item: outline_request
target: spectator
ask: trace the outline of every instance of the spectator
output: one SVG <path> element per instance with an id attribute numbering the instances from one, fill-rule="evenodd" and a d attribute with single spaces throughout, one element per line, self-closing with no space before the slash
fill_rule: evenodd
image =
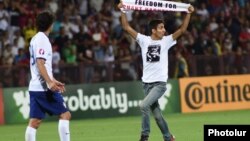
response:
<path id="1" fill-rule="evenodd" d="M 54 76 L 57 78 L 59 78 L 60 71 L 59 66 L 61 61 L 61 57 L 59 52 L 58 51 L 58 46 L 54 44 L 52 47 L 53 54 L 52 59 L 52 64 Z"/>
<path id="2" fill-rule="evenodd" d="M 18 49 L 18 53 L 14 58 L 14 65 L 28 65 L 29 63 L 29 59 L 25 53 L 25 50 L 21 48 Z"/>
<path id="3" fill-rule="evenodd" d="M 250 40 L 250 32 L 249 28 L 250 30 L 249 26 L 250 24 L 245 23 L 247 24 L 246 25 L 242 25 L 239 37 L 239 45 L 245 50 L 246 50 L 247 42 L 249 42 Z"/>
<path id="4" fill-rule="evenodd" d="M 115 59 L 117 61 L 119 61 L 119 63 L 116 63 L 115 69 L 116 73 L 116 80 L 120 81 L 127 80 L 136 80 L 137 78 L 137 77 L 134 66 L 132 64 L 133 57 L 129 48 L 129 46 L 128 42 L 124 41 L 122 44 L 125 46 L 120 46 L 118 49 L 117 55 Z"/>
<path id="5" fill-rule="evenodd" d="M 80 44 L 80 46 L 78 46 L 78 61 L 84 64 L 83 72 L 84 76 L 84 82 L 87 83 L 91 83 L 93 79 L 94 66 L 92 65 L 95 63 L 94 52 L 92 48 L 92 43 L 91 39 L 92 40 L 91 36 L 90 36 L 87 34 L 85 34 L 85 37 L 88 37 L 84 39 L 86 40 L 82 40 L 84 41 L 82 42 L 87 44 Z"/>
<path id="6" fill-rule="evenodd" d="M 83 21 L 84 19 L 85 21 L 86 17 L 90 14 L 90 0 L 79 0 L 79 13 Z"/>
<path id="7" fill-rule="evenodd" d="M 34 23 L 32 19 L 28 19 L 28 21 L 27 25 L 23 27 L 23 31 L 25 39 L 25 44 L 28 45 L 31 38 L 35 35 L 37 31 L 35 27 Z"/>
<path id="8" fill-rule="evenodd" d="M 201 7 L 197 9 L 196 13 L 201 17 L 202 21 L 204 21 L 209 18 L 209 13 L 206 7 L 206 4 L 205 3 L 201 3 Z"/>
<path id="9" fill-rule="evenodd" d="M 94 11 L 99 12 L 101 10 L 103 2 L 105 1 L 103 0 L 91 0 L 90 3 L 92 9 L 94 9 Z"/>
<path id="10" fill-rule="evenodd" d="M 106 76 L 104 76 L 106 80 L 112 81 L 113 79 L 113 74 L 114 64 L 113 64 L 115 60 L 115 55 L 114 48 L 116 48 L 116 43 L 115 39 L 111 40 L 110 39 L 109 45 L 105 47 L 104 52 L 104 56 L 105 70 L 104 75 Z"/>
<path id="11" fill-rule="evenodd" d="M 20 16 L 21 12 L 19 9 L 19 2 L 15 1 L 10 1 L 10 5 L 7 10 L 8 10 L 8 11 L 10 18 L 10 28 L 9 33 L 10 31 L 10 36 L 12 36 L 16 30 L 20 30 L 19 21 Z"/>
<path id="12" fill-rule="evenodd" d="M 59 36 L 55 38 L 55 43 L 58 47 L 58 50 L 61 55 L 63 54 L 63 49 L 66 43 L 66 42 L 69 38 L 66 33 L 65 30 L 66 29 L 62 26 L 61 28 L 60 26 Z M 64 60 L 65 62 L 65 58 L 61 58 Z"/>
<path id="13" fill-rule="evenodd" d="M 49 9 L 53 12 L 52 13 L 56 14 L 56 12 L 57 12 L 59 8 L 58 4 L 56 0 L 48 0 L 48 5 Z"/>
<path id="14" fill-rule="evenodd" d="M 16 56 L 18 53 L 18 49 L 19 49 L 18 44 L 17 40 L 18 41 L 16 37 L 13 42 L 13 45 L 11 47 L 11 51 L 13 55 L 13 59 L 15 55 Z"/>
<path id="15" fill-rule="evenodd" d="M 77 57 L 76 50 L 77 49 L 75 44 L 70 41 L 72 40 L 67 40 L 63 49 L 63 58 L 65 58 L 65 63 L 71 64 L 75 64 L 77 63 L 76 61 Z"/>
<path id="16" fill-rule="evenodd" d="M 5 8 L 3 1 L 0 1 L 0 31 L 7 31 L 7 30 L 9 26 L 9 21 L 8 23 L 9 19 L 9 15 L 6 9 Z"/>
<path id="17" fill-rule="evenodd" d="M 14 34 L 13 41 L 13 43 L 16 38 L 17 42 L 17 47 L 19 48 L 23 48 L 24 49 L 26 45 L 25 42 L 25 40 L 22 34 L 21 30 L 16 30 Z"/>
<path id="18" fill-rule="evenodd" d="M 12 49 L 10 44 L 6 44 L 8 45 L 5 45 L 3 53 L 3 65 L 10 66 L 12 66 L 13 62 L 14 56 L 12 52 Z"/>
<path id="19" fill-rule="evenodd" d="M 177 51 L 176 55 L 177 63 L 176 61 L 175 74 L 175 78 L 189 77 L 189 74 L 188 65 L 186 60 L 179 51 L 178 53 Z"/>

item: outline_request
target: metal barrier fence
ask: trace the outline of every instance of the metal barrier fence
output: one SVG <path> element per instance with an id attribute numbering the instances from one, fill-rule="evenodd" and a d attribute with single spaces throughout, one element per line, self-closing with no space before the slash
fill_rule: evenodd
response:
<path id="1" fill-rule="evenodd" d="M 104 63 L 86 64 L 82 63 L 74 64 L 63 64 L 59 66 L 58 71 L 54 72 L 55 78 L 68 84 L 93 83 L 127 81 L 140 80 L 142 73 L 142 66 L 141 61 L 135 60 L 132 62 L 114 62 Z M 245 74 L 250 73 L 250 55 L 246 54 L 241 55 L 233 54 L 228 55 L 218 56 L 207 56 L 203 55 L 199 56 L 192 56 L 186 59 L 188 65 L 190 77 L 199 76 L 211 76 L 220 75 Z M 30 78 L 30 73 L 29 66 L 0 66 L 0 86 L 5 87 L 19 87 L 28 86 Z M 175 72 L 177 59 L 173 56 L 169 56 L 169 78 L 173 78 Z"/>

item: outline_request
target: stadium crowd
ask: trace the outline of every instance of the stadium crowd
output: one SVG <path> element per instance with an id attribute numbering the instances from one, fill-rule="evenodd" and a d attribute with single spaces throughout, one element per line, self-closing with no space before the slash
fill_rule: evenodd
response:
<path id="1" fill-rule="evenodd" d="M 130 38 L 127 33 L 123 32 L 120 22 L 120 11 L 114 7 L 114 0 L 17 0 L 13 1 L 5 0 L 0 0 L 0 34 L 1 38 L 0 45 L 0 67 L 9 68 L 15 66 L 28 66 L 29 62 L 29 42 L 32 36 L 36 33 L 35 22 L 35 18 L 38 13 L 43 10 L 49 10 L 55 14 L 56 20 L 50 37 L 53 47 L 53 63 L 56 76 L 60 77 L 64 76 L 59 66 L 68 65 L 76 66 L 83 64 L 84 74 L 84 83 L 89 83 L 105 81 L 109 78 L 114 81 L 132 80 L 136 80 L 140 79 L 141 71 L 141 64 L 140 49 L 135 41 Z M 250 0 L 182 0 L 181 2 L 190 3 L 195 6 L 196 10 L 192 17 L 188 30 L 178 41 L 176 46 L 171 49 L 170 57 L 175 58 L 175 62 L 171 67 L 175 67 L 172 72 L 172 77 L 181 77 L 194 76 L 192 69 L 193 62 L 191 58 L 199 55 L 213 57 L 218 57 L 223 56 L 225 69 L 224 74 L 249 73 L 248 66 L 243 65 L 248 61 L 250 54 Z M 141 33 L 148 34 L 147 21 L 153 18 L 163 18 L 166 24 L 166 29 L 168 34 L 173 33 L 180 25 L 182 18 L 182 13 L 176 12 L 153 12 L 131 11 L 127 13 L 128 15 L 128 20 L 135 29 Z M 13 86 L 15 82 L 6 79 L 14 73 L 5 69 L 1 79 L 3 87 Z M 27 85 L 27 78 L 20 80 L 19 76 L 28 72 L 20 71 L 14 78 L 24 82 L 16 82 L 18 86 Z M 209 75 L 211 70 L 211 65 L 202 66 L 205 70 L 204 75 Z M 198 61 L 196 63 L 204 64 L 204 62 Z M 249 57 L 242 57 L 245 55 Z"/>

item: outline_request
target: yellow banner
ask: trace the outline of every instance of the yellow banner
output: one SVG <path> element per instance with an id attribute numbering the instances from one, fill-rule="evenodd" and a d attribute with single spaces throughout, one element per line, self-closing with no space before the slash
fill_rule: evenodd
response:
<path id="1" fill-rule="evenodd" d="M 250 75 L 236 75 L 234 76 L 228 76 L 206 77 L 198 77 L 186 78 L 180 79 L 181 104 L 181 109 L 182 113 L 198 112 L 215 111 L 233 110 L 240 109 L 250 109 Z"/>

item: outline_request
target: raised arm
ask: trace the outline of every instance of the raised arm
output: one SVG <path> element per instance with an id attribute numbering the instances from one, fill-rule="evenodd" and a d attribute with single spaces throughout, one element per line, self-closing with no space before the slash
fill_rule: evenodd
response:
<path id="1" fill-rule="evenodd" d="M 129 33 L 132 37 L 132 38 L 136 39 L 138 33 L 129 25 L 126 14 L 123 12 L 121 12 L 121 22 L 123 29 Z M 122 3 L 119 3 L 118 6 L 119 9 L 122 8 Z"/>
<path id="2" fill-rule="evenodd" d="M 191 6 L 187 9 L 189 10 L 189 14 L 188 12 L 187 15 L 186 15 L 184 20 L 181 26 L 178 30 L 173 33 L 173 39 L 175 40 L 183 34 L 187 29 L 188 25 L 190 21 L 191 15 L 194 11 L 194 8 L 195 7 Z"/>

